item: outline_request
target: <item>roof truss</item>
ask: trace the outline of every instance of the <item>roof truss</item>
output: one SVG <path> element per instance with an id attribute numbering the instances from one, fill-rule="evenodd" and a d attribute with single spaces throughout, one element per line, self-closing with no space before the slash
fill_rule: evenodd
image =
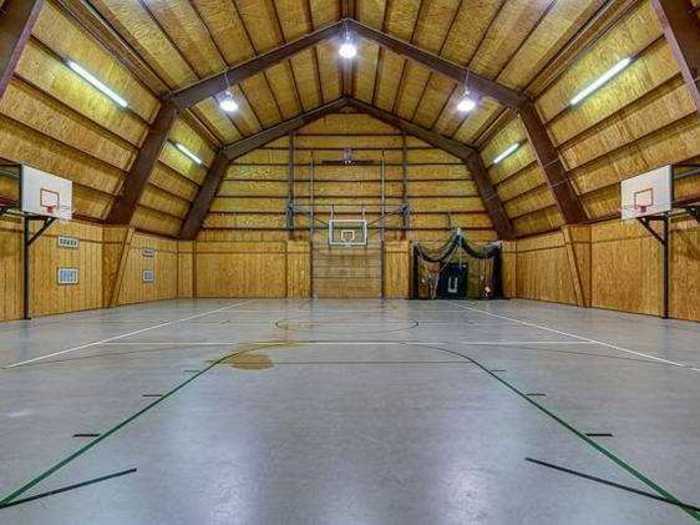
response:
<path id="1" fill-rule="evenodd" d="M 474 148 L 407 121 L 385 110 L 350 97 L 341 97 L 332 102 L 281 123 L 223 148 L 209 172 L 202 187 L 198 193 L 183 226 L 181 238 L 190 240 L 194 238 L 202 225 L 225 174 L 229 162 L 328 115 L 339 111 L 346 107 L 352 107 L 397 128 L 455 156 L 467 164 L 495 229 L 501 239 L 512 239 L 514 234 L 512 225 L 483 165 L 480 156 Z"/>
<path id="2" fill-rule="evenodd" d="M 43 4 L 43 0 L 6 0 L 0 15 L 0 96 L 1 98 L 13 74 L 15 67 L 28 40 Z"/>

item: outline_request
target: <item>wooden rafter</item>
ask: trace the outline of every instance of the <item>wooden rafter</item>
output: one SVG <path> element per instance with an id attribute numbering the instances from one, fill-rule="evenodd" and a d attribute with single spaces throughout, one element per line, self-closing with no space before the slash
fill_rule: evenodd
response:
<path id="1" fill-rule="evenodd" d="M 501 240 L 511 240 L 515 238 L 515 230 L 502 202 L 493 185 L 479 153 L 476 153 L 469 156 L 465 161 L 491 220 L 494 228 Z"/>
<path id="2" fill-rule="evenodd" d="M 43 0 L 6 0 L 2 7 L 2 13 L 0 13 L 0 96 L 1 98 L 13 74 L 16 65 L 27 42 L 43 5 Z"/>
<path id="3" fill-rule="evenodd" d="M 682 74 L 688 89 L 695 103 L 697 111 L 700 115 L 700 22 L 689 0 L 653 0 L 652 3 L 663 28 L 665 37 L 671 48 Z"/>
<path id="4" fill-rule="evenodd" d="M 566 224 L 574 224 L 584 222 L 587 218 L 586 213 L 575 191 L 557 151 L 551 140 L 543 123 L 533 103 L 526 103 L 520 107 L 519 114 L 527 133 L 529 141 L 555 200 L 557 206 Z"/>
<path id="5" fill-rule="evenodd" d="M 223 150 L 228 158 L 232 160 L 283 136 L 323 117 L 329 114 L 337 112 L 348 105 L 347 98 L 341 97 L 331 102 L 299 115 L 278 124 L 270 128 L 265 129 L 258 133 L 227 146 L 225 146 Z"/>
<path id="6" fill-rule="evenodd" d="M 169 102 L 165 102 L 161 107 L 126 177 L 120 194 L 115 201 L 106 220 L 110 224 L 131 224 L 136 208 L 147 186 L 148 181 L 168 137 L 170 131 L 179 113 L 178 107 Z"/>
<path id="7" fill-rule="evenodd" d="M 370 40 L 381 46 L 421 64 L 458 82 L 463 82 L 467 74 L 467 69 L 430 52 L 349 18 L 345 22 L 353 33 Z M 509 107 L 518 107 L 528 99 L 524 95 L 512 89 L 470 71 L 470 86 L 474 92 L 491 97 Z"/>
<path id="8" fill-rule="evenodd" d="M 329 38 L 339 35 L 343 30 L 343 22 L 338 22 L 264 53 L 231 68 L 223 73 L 212 76 L 174 93 L 172 97 L 173 103 L 182 109 L 189 107 L 209 97 L 226 90 L 231 85 L 237 84 L 248 78 L 292 57 L 296 54 Z"/>
<path id="9" fill-rule="evenodd" d="M 217 193 L 230 162 L 228 158 L 222 150 L 220 150 L 208 172 L 205 179 L 196 196 L 184 221 L 180 234 L 180 238 L 184 240 L 193 240 L 199 232 L 209 210 L 211 204 Z"/>
<path id="10" fill-rule="evenodd" d="M 473 154 L 476 150 L 474 146 L 465 144 L 448 138 L 435 132 L 429 130 L 419 125 L 404 119 L 393 113 L 391 113 L 378 107 L 356 99 L 350 98 L 347 103 L 359 111 L 367 114 L 408 134 L 412 135 L 461 159 L 464 160 Z"/>
<path id="11" fill-rule="evenodd" d="M 195 199 L 183 226 L 181 235 L 181 239 L 193 239 L 203 223 L 223 178 L 230 161 L 267 144 L 272 141 L 289 134 L 329 114 L 337 112 L 348 106 L 367 114 L 397 128 L 455 156 L 467 164 L 485 207 L 500 238 L 511 239 L 514 235 L 513 227 L 483 165 L 482 161 L 477 151 L 470 146 L 453 140 L 403 119 L 385 110 L 350 97 L 341 97 L 328 104 L 324 105 L 225 147 L 219 153 Z"/>

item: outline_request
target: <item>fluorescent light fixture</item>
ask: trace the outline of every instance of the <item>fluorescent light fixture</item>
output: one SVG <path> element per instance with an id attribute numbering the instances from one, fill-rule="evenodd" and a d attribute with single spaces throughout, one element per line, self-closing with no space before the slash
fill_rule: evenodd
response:
<path id="1" fill-rule="evenodd" d="M 596 80 L 574 96 L 570 101 L 570 105 L 576 105 L 604 85 L 627 67 L 631 63 L 631 59 L 629 57 L 621 60 Z"/>
<path id="2" fill-rule="evenodd" d="M 342 44 L 339 49 L 339 53 L 341 57 L 346 59 L 350 59 L 354 58 L 357 54 L 357 48 L 350 37 L 348 35 L 345 40 Z"/>
<path id="3" fill-rule="evenodd" d="M 500 163 L 503 160 L 515 152 L 520 147 L 520 143 L 515 143 L 510 146 L 504 151 L 495 158 L 493 159 L 493 163 L 496 164 Z"/>
<path id="4" fill-rule="evenodd" d="M 466 94 L 460 101 L 457 106 L 458 111 L 463 113 L 467 113 L 473 111 L 476 107 L 476 102 Z"/>
<path id="5" fill-rule="evenodd" d="M 124 108 L 128 107 L 126 100 L 117 94 L 80 65 L 68 59 L 67 66 L 75 72 L 94 87 L 111 99 L 120 106 Z"/>
<path id="6" fill-rule="evenodd" d="M 175 143 L 175 147 L 185 155 L 197 164 L 200 165 L 204 162 L 203 161 L 183 145 L 179 143 Z"/>
<path id="7" fill-rule="evenodd" d="M 224 111 L 228 113 L 232 113 L 238 111 L 239 107 L 237 103 L 230 94 L 228 94 L 219 101 L 219 107 Z"/>

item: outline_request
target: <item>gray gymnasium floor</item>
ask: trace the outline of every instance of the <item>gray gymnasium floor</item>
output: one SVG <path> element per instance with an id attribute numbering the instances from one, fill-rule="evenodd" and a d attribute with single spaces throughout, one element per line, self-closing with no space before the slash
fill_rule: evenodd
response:
<path id="1" fill-rule="evenodd" d="M 480 302 L 203 300 L 175 301 L 0 324 L 0 496 L 9 506 L 0 509 L 0 524 L 255 524 L 298 523 L 349 524 L 429 523 L 542 524 L 667 524 L 700 522 L 700 513 L 652 497 L 700 506 L 700 324 L 524 301 Z M 609 482 L 649 494 L 638 494 Z"/>

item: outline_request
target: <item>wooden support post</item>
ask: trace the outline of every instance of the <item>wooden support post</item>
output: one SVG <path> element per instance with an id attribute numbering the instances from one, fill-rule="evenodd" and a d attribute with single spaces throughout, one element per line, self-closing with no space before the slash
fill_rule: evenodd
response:
<path id="1" fill-rule="evenodd" d="M 408 169 L 407 140 L 406 133 L 402 131 L 402 203 L 404 207 L 404 210 L 402 214 L 402 226 L 401 239 L 405 240 L 407 236 L 407 232 L 409 228 L 409 216 L 406 210 L 408 204 L 408 195 L 407 191 L 408 181 Z"/>
<path id="2" fill-rule="evenodd" d="M 4 93 L 31 33 L 43 5 L 43 0 L 6 0 L 0 9 L 0 99 Z"/>
<path id="3" fill-rule="evenodd" d="M 294 222 L 295 217 L 294 213 L 295 195 L 294 181 L 295 179 L 295 159 L 296 155 L 295 146 L 295 132 L 293 131 L 289 133 L 288 166 L 288 192 L 287 215 L 288 240 L 292 240 L 294 236 Z"/>
<path id="4" fill-rule="evenodd" d="M 574 292 L 577 306 L 584 307 L 590 307 L 591 303 L 591 280 L 590 276 L 591 264 L 591 234 L 589 225 L 564 225 L 562 231 L 567 253 Z"/>
<path id="5" fill-rule="evenodd" d="M 106 220 L 108 224 L 130 225 L 139 202 L 147 186 L 152 171 L 159 158 L 170 131 L 178 115 L 178 110 L 175 105 L 169 102 L 164 102 L 151 126 L 145 139 L 126 177 L 120 194 L 115 201 Z"/>
<path id="6" fill-rule="evenodd" d="M 117 271 L 115 276 L 111 295 L 107 306 L 112 307 L 117 306 L 126 271 L 129 254 L 134 233 L 134 228 L 127 228 L 124 233 L 124 237 L 121 245 L 121 249 Z"/>
<path id="7" fill-rule="evenodd" d="M 671 48 L 673 55 L 677 62 L 689 91 L 695 103 L 697 111 L 700 115 L 700 22 L 689 0 L 652 0 L 652 4 L 662 25 L 665 37 Z"/>
<path id="8" fill-rule="evenodd" d="M 515 232 L 513 226 L 499 197 L 490 179 L 481 157 L 479 153 L 474 153 L 467 158 L 466 163 L 487 211 L 491 220 L 493 226 L 500 240 L 511 240 L 515 238 Z"/>
<path id="9" fill-rule="evenodd" d="M 539 116 L 533 103 L 527 102 L 519 108 L 519 113 L 527 133 L 529 141 L 533 149 L 540 167 L 543 171 L 549 187 L 552 192 L 557 206 L 566 224 L 574 224 L 581 223 L 587 220 L 586 213 L 575 191 L 557 151 L 548 134 L 545 126 Z"/>

